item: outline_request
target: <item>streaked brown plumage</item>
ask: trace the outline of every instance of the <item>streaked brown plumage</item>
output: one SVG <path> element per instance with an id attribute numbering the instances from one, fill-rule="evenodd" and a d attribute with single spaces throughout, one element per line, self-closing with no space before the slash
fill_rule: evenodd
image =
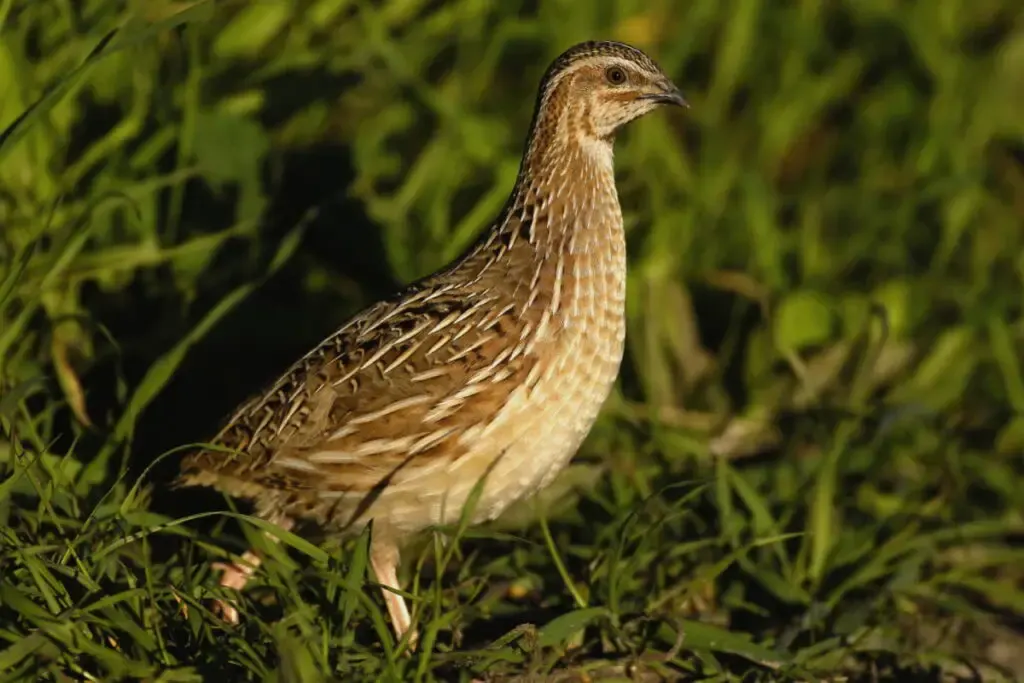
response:
<path id="1" fill-rule="evenodd" d="M 212 442 L 237 453 L 206 449 L 184 458 L 180 484 L 210 486 L 254 503 L 256 515 L 287 527 L 297 518 L 313 520 L 332 533 L 356 533 L 372 520 L 371 560 L 380 584 L 396 587 L 400 545 L 408 536 L 428 526 L 455 521 L 480 478 L 487 475 L 472 521 L 492 520 L 512 502 L 548 484 L 573 455 L 593 423 L 616 377 L 623 351 L 626 252 L 612 163 L 612 144 L 617 128 L 664 103 L 685 104 L 675 86 L 645 54 L 622 43 L 594 42 L 574 46 L 554 61 L 542 82 L 520 174 L 504 211 L 484 237 L 457 262 L 362 312 L 290 368 L 265 394 L 243 405 Z M 398 637 L 407 631 L 411 621 L 403 598 L 385 589 L 385 598 Z M 227 570 L 221 584 L 241 588 L 252 568 Z"/>

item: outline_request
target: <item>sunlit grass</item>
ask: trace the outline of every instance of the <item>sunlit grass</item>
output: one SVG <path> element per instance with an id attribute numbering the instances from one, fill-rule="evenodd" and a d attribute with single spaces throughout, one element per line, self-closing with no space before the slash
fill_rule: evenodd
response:
<path id="1" fill-rule="evenodd" d="M 0 2 L 0 680 L 740 680 L 951 680 L 977 669 L 986 680 L 1024 678 L 1022 535 L 1024 427 L 1024 231 L 1024 23 L 1014 2 L 657 2 L 534 3 L 158 2 Z M 686 117 L 655 115 L 632 127 L 617 145 L 617 168 L 630 245 L 629 343 L 621 381 L 578 459 L 552 488 L 485 528 L 437 530 L 411 549 L 403 568 L 423 638 L 414 654 L 395 643 L 367 563 L 367 537 L 343 544 L 301 534 L 266 544 L 255 521 L 210 507 L 182 509 L 164 487 L 180 450 L 208 436 L 209 406 L 238 401 L 387 285 L 421 276 L 461 251 L 499 210 L 513 181 L 540 71 L 567 44 L 593 37 L 620 38 L 650 49 L 694 105 Z M 255 543 L 269 558 L 242 600 L 243 624 L 226 628 L 210 615 L 206 598 L 220 594 L 208 563 L 240 550 Z"/>

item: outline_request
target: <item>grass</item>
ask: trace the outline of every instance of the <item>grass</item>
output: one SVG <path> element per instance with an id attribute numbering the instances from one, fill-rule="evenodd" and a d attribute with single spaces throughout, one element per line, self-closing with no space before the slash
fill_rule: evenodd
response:
<path id="1" fill-rule="evenodd" d="M 1024 17 L 1011 0 L 933 3 L 730 0 L 519 3 L 305 0 L 260 3 L 0 1 L 0 680 L 499 680 L 503 681 L 668 680 L 1019 680 L 1024 677 L 1024 372 L 1024 231 Z M 452 258 L 496 215 L 513 179 L 537 80 L 547 62 L 569 44 L 599 35 L 648 47 L 694 104 L 687 116 L 655 115 L 632 127 L 617 146 L 617 168 L 630 245 L 629 340 L 621 381 L 579 456 L 555 486 L 485 528 L 436 529 L 409 551 L 404 568 L 424 639 L 411 656 L 393 641 L 367 566 L 365 536 L 349 543 L 287 534 L 282 547 L 265 547 L 255 522 L 219 498 L 186 498 L 165 489 L 181 450 L 208 437 L 225 413 L 363 304 Z M 262 546 L 270 559 L 242 600 L 243 625 L 225 628 L 207 612 L 205 598 L 217 594 L 208 561 L 241 551 L 247 541 Z"/>

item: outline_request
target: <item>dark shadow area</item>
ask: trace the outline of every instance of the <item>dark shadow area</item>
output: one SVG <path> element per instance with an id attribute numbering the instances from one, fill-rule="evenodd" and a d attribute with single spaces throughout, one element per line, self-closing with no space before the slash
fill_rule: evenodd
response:
<path id="1" fill-rule="evenodd" d="M 688 286 L 696 319 L 700 321 L 699 333 L 702 346 L 717 358 L 723 376 L 722 381 L 735 407 L 743 406 L 747 399 L 745 375 L 746 370 L 744 353 L 749 336 L 763 323 L 759 306 L 732 292 L 704 285 L 698 282 L 689 282 Z M 620 371 L 619 381 L 624 395 L 636 401 L 643 401 L 643 386 L 633 364 L 624 362 Z M 634 341 L 627 335 L 626 344 L 626 358 L 630 357 L 630 346 Z M 727 341 L 735 345 L 730 348 L 732 355 L 723 355 Z"/>
<path id="2" fill-rule="evenodd" d="M 81 378 L 87 393 L 87 409 L 96 424 L 77 445 L 79 454 L 96 453 L 123 408 L 126 397 L 120 379 L 132 392 L 159 357 L 169 351 L 236 287 L 262 278 L 283 237 L 313 209 L 317 211 L 292 259 L 230 312 L 187 352 L 183 363 L 140 416 L 132 437 L 129 478 L 133 480 L 163 452 L 190 443 L 209 439 L 240 402 L 261 389 L 319 341 L 343 324 L 360 306 L 398 288 L 388 266 L 378 228 L 367 219 L 359 202 L 347 196 L 354 175 L 349 149 L 339 144 L 320 144 L 314 147 L 284 150 L 272 149 L 263 160 L 262 185 L 267 204 L 255 240 L 232 239 L 220 245 L 196 286 L 198 297 L 189 301 L 179 289 L 169 265 L 140 270 L 129 287 L 110 294 L 89 282 L 83 290 L 83 303 L 92 316 L 87 323 L 104 327 L 117 346 L 100 339 L 96 361 Z M 359 81 L 359 75 L 318 68 L 276 75 L 259 84 L 267 95 L 267 106 L 260 116 L 263 127 L 274 127 L 315 102 L 334 102 Z M 237 221 L 238 192 L 233 186 L 214 188 L 195 178 L 184 185 L 179 225 L 181 234 L 195 236 L 219 231 Z M 81 119 L 72 136 L 68 157 L 76 159 L 127 114 L 118 108 L 100 104 L 84 93 Z M 158 510 L 175 516 L 190 494 L 165 489 L 177 470 L 179 455 L 170 455 L 149 474 Z M 256 65 L 219 74 L 203 83 L 205 91 L 227 93 L 251 86 Z M 173 147 L 155 162 L 153 175 L 171 173 L 181 164 Z M 306 285 L 310 271 L 317 270 L 328 282 L 314 291 Z M 150 119 L 135 140 L 145 141 L 163 122 Z M 160 217 L 170 216 L 171 190 L 161 194 Z M 69 426 L 58 433 L 72 433 L 70 412 L 64 409 L 58 419 Z M 165 68 L 180 67 L 173 54 Z M 165 102 L 163 108 L 176 112 L 177 103 Z M 125 152 L 133 153 L 138 142 L 129 142 Z M 91 175 L 81 182 L 82 189 L 90 187 Z"/>
<path id="3" fill-rule="evenodd" d="M 267 180 L 269 204 L 256 241 L 233 239 L 221 245 L 203 276 L 197 299 L 188 303 L 171 283 L 174 274 L 165 266 L 141 273 L 128 289 L 111 296 L 91 286 L 83 293 L 95 322 L 104 326 L 119 346 L 103 346 L 97 362 L 84 377 L 89 412 L 99 426 L 79 444 L 80 452 L 95 452 L 124 404 L 116 383 L 121 376 L 129 388 L 137 387 L 154 362 L 184 337 L 235 287 L 261 278 L 283 237 L 315 209 L 299 248 L 290 261 L 225 316 L 185 356 L 184 361 L 138 419 L 131 448 L 129 479 L 133 481 L 164 452 L 186 444 L 210 439 L 239 403 L 261 390 L 311 348 L 349 319 L 358 308 L 397 289 L 401 285 L 392 278 L 378 228 L 367 219 L 359 202 L 349 198 L 346 191 L 354 175 L 348 149 L 340 145 L 325 145 L 269 156 L 265 166 L 274 169 L 274 182 Z M 181 222 L 191 234 L 220 230 L 234 220 L 235 196 L 231 190 L 216 192 L 198 180 L 185 185 Z M 170 491 L 167 486 L 176 474 L 181 453 L 163 458 L 149 474 L 156 510 L 174 516 L 225 506 L 223 497 L 210 491 Z M 330 280 L 351 283 L 342 291 L 329 285 L 310 291 L 306 277 L 315 268 Z M 70 413 L 59 418 L 70 423 Z M 173 158 L 163 162 L 173 168 Z"/>
<path id="4" fill-rule="evenodd" d="M 274 246 L 298 222 L 309 208 L 317 206 L 318 214 L 310 223 L 299 250 L 285 267 L 263 284 L 210 332 L 189 354 L 173 377 L 139 421 L 133 463 L 139 471 L 162 453 L 177 446 L 210 439 L 240 403 L 263 389 L 300 357 L 348 320 L 360 307 L 400 287 L 391 277 L 378 229 L 364 216 L 359 203 L 346 198 L 345 191 L 353 175 L 346 148 L 321 147 L 288 154 L 281 162 L 280 184 L 267 214 L 274 217 L 264 230 L 266 244 Z M 155 507 L 174 517 L 192 511 L 192 498 L 202 508 L 223 506 L 223 497 L 213 492 L 187 490 L 169 491 L 165 486 L 177 473 L 178 457 L 170 456 L 153 469 L 150 479 L 156 486 Z M 315 267 L 355 283 L 354 292 L 346 294 L 327 289 L 312 293 L 306 286 L 306 274 Z M 152 363 L 152 355 L 138 354 L 133 365 L 140 370 Z M 211 296 L 193 307 L 200 314 L 217 304 Z M 225 249 L 224 260 L 239 258 Z M 190 328 L 183 324 L 179 336 Z"/>

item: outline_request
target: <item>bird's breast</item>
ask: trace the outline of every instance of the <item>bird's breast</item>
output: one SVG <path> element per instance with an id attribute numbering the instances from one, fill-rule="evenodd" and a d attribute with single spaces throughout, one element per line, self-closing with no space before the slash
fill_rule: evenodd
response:
<path id="1" fill-rule="evenodd" d="M 462 469 L 473 484 L 486 466 L 490 470 L 476 519 L 490 519 L 501 513 L 510 503 L 549 484 L 574 455 L 593 424 L 617 376 L 623 354 L 625 330 L 625 246 L 618 212 L 605 219 L 605 225 L 582 225 L 544 265 L 551 272 L 541 280 L 550 284 L 547 292 L 533 298 L 537 310 L 523 312 L 524 316 L 536 321 L 532 351 L 538 360 L 528 380 L 512 392 L 508 401 L 492 422 L 467 435 L 467 452 L 453 467 L 453 473 Z"/>

